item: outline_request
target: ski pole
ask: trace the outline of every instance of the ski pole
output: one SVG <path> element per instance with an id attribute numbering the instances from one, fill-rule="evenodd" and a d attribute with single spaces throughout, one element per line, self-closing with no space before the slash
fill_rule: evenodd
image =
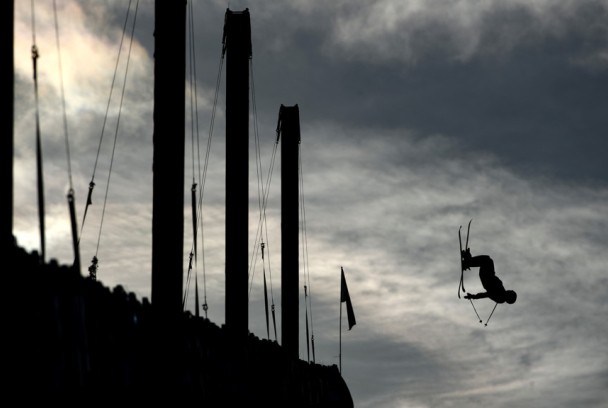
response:
<path id="1" fill-rule="evenodd" d="M 479 323 L 482 323 L 482 320 L 479 315 L 470 297 L 469 300 L 479 320 Z"/>
<path id="2" fill-rule="evenodd" d="M 495 305 L 492 311 L 485 324 L 486 327 L 488 323 L 494 312 L 494 311 L 496 308 L 498 304 L 499 303 L 495 303 Z"/>

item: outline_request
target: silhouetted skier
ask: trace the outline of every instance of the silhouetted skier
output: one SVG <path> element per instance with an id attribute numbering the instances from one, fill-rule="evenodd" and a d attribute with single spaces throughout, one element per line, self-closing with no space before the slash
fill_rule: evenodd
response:
<path id="1" fill-rule="evenodd" d="M 468 248 L 462 252 L 464 269 L 470 269 L 470 267 L 479 267 L 479 276 L 482 284 L 486 291 L 475 294 L 466 293 L 465 299 L 476 299 L 489 298 L 497 303 L 506 303 L 511 304 L 515 303 L 517 296 L 516 292 L 512 290 L 505 290 L 502 281 L 495 275 L 494 263 L 492 259 L 487 255 L 472 256 Z"/>

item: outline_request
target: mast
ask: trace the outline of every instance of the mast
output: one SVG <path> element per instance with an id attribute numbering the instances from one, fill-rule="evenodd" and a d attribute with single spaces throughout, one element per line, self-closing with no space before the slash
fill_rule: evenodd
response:
<path id="1" fill-rule="evenodd" d="M 248 255 L 249 145 L 249 61 L 252 54 L 250 20 L 249 10 L 236 12 L 226 9 L 223 39 L 223 44 L 226 60 L 226 142 L 225 269 L 225 323 L 229 354 L 226 363 L 230 366 L 232 380 L 228 393 L 228 405 L 240 405 L 243 395 L 249 395 L 246 372 L 248 363 Z"/>
<path id="2" fill-rule="evenodd" d="M 0 81 L 3 85 L 0 93 L 3 100 L 2 116 L 0 120 L 0 170 L 1 184 L 4 190 L 9 192 L 0 201 L 0 244 L 4 249 L 13 245 L 13 181 L 14 119 L 14 0 L 1 1 L 0 16 L 0 53 L 5 59 L 0 66 Z"/>
<path id="3" fill-rule="evenodd" d="M 249 61 L 252 55 L 250 16 L 248 8 L 241 12 L 235 12 L 228 9 L 225 16 L 224 37 L 224 45 L 226 53 L 226 214 L 225 247 L 225 283 L 226 287 L 225 314 L 226 327 L 244 349 L 248 333 L 248 249 L 249 151 Z"/>
<path id="4" fill-rule="evenodd" d="M 152 304 L 156 311 L 165 316 L 174 316 L 182 311 L 183 270 L 184 196 L 185 109 L 186 49 L 186 0 L 171 1 L 155 0 L 154 98 L 153 171 L 152 267 Z"/>
<path id="5" fill-rule="evenodd" d="M 282 346 L 292 358 L 299 358 L 299 345 L 298 341 L 299 333 L 299 265 L 298 261 L 299 247 L 299 154 L 300 134 L 299 111 L 298 105 L 288 107 L 281 105 L 279 115 L 281 138 L 281 247 L 282 251 L 281 258 L 281 264 Z"/>

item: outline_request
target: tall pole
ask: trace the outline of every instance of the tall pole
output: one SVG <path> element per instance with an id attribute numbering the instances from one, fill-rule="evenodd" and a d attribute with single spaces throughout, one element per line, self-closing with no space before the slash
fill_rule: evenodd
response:
<path id="1" fill-rule="evenodd" d="M 299 358 L 299 345 L 298 341 L 299 333 L 299 262 L 298 258 L 299 250 L 299 156 L 300 134 L 299 111 L 298 105 L 288 107 L 281 105 L 280 110 L 281 154 L 281 273 L 282 331 L 282 345 L 288 355 L 294 358 Z"/>
<path id="2" fill-rule="evenodd" d="M 1 1 L 0 16 L 0 53 L 4 60 L 0 67 L 0 94 L 3 101 L 1 112 L 0 127 L 0 175 L 4 191 L 9 191 L 0 201 L 0 236 L 2 248 L 10 248 L 13 244 L 13 178 L 14 120 L 14 0 Z"/>
<path id="3" fill-rule="evenodd" d="M 226 290 L 225 315 L 226 327 L 238 343 L 246 341 L 248 334 L 248 257 L 249 167 L 249 65 L 252 54 L 250 19 L 249 12 L 246 8 L 243 12 L 226 11 L 224 31 L 224 44 L 226 55 L 226 218 L 225 241 L 225 286 Z"/>
<path id="4" fill-rule="evenodd" d="M 156 0 L 155 5 L 154 95 L 153 207 L 152 236 L 152 307 L 162 315 L 173 316 L 182 311 L 183 270 L 184 196 L 185 109 L 186 49 L 186 0 L 170 1 Z"/>
<path id="5" fill-rule="evenodd" d="M 35 41 L 35 19 L 33 3 L 32 4 L 32 13 L 33 41 L 32 50 L 33 72 L 34 92 L 36 108 L 35 119 L 36 141 L 36 159 L 37 181 L 38 203 L 39 230 L 40 234 L 40 262 L 44 264 L 46 257 L 45 215 L 44 192 L 44 176 L 42 150 L 40 123 L 38 89 L 37 60 L 39 56 Z"/>
<path id="6" fill-rule="evenodd" d="M 252 55 L 250 17 L 248 9 L 238 12 L 226 10 L 223 40 L 226 59 L 226 185 L 225 266 L 225 323 L 228 336 L 227 346 L 228 350 L 227 363 L 231 368 L 232 381 L 229 385 L 227 405 L 240 405 L 243 395 L 249 394 L 246 370 L 248 359 L 247 347 L 248 335 L 248 274 L 249 166 L 249 64 Z"/>

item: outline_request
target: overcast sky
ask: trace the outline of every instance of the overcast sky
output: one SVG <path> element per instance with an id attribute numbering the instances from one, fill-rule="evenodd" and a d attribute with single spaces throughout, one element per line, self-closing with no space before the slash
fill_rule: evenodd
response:
<path id="1" fill-rule="evenodd" d="M 200 291 L 205 287 L 210 319 L 218 325 L 224 324 L 224 149 L 225 75 L 220 85 L 214 127 L 210 126 L 219 67 L 225 10 L 250 9 L 253 47 L 252 67 L 257 127 L 250 121 L 250 225 L 252 250 L 259 216 L 253 135 L 259 135 L 263 174 L 268 176 L 280 104 L 300 108 L 302 173 L 308 263 L 299 276 L 309 284 L 317 364 L 339 364 L 340 267 L 344 268 L 357 322 L 350 332 L 342 323 L 342 370 L 357 407 L 606 407 L 608 383 L 608 162 L 608 0 L 445 0 L 229 1 L 193 1 L 198 119 L 201 158 L 212 135 L 203 203 L 204 261 L 197 264 Z M 136 0 L 132 1 L 120 60 L 116 64 L 129 1 L 56 0 L 70 157 L 79 223 L 83 216 L 89 182 L 95 176 L 96 188 L 80 241 L 84 274 L 94 254 L 99 258 L 98 279 L 110 287 L 120 284 L 140 298 L 151 296 L 153 40 L 154 1 L 140 0 L 126 81 L 125 71 Z M 47 256 L 69 264 L 73 258 L 67 200 L 69 181 L 53 3 L 36 1 L 35 15 L 46 210 Z M 15 48 L 15 144 L 14 231 L 19 244 L 30 250 L 39 249 L 35 159 L 35 111 L 31 48 L 33 42 L 31 2 L 16 1 Z M 504 285 L 520 295 L 514 305 L 498 305 L 487 327 L 480 323 L 470 303 L 457 297 L 460 268 L 457 233 L 471 218 L 471 253 L 491 255 Z M 266 338 L 261 274 L 271 279 L 280 335 L 280 148 L 269 193 L 267 265 L 252 264 L 249 315 L 250 330 L 259 337 Z M 191 118 L 188 114 L 186 130 L 184 273 L 192 243 L 189 193 L 193 176 Z M 304 323 L 304 292 L 301 288 L 300 358 L 307 359 Z M 464 284 L 469 292 L 482 291 L 476 269 L 466 272 Z M 488 299 L 474 301 L 484 323 L 495 305 Z M 104 125 L 115 67 L 118 74 Z M 188 292 L 189 310 L 193 308 L 193 283 Z M 108 184 L 113 141 L 117 143 Z M 117 127 L 123 83 L 124 97 Z"/>

